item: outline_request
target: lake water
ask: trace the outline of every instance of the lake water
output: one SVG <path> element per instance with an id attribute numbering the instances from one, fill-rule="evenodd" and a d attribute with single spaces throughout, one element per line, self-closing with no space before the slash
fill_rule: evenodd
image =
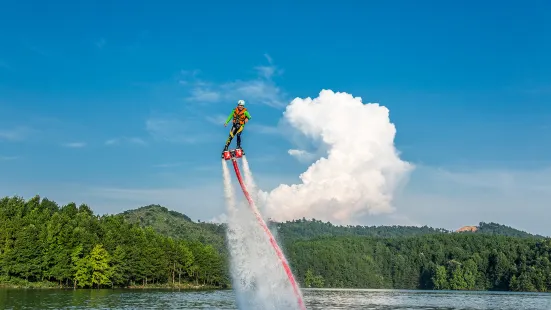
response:
<path id="1" fill-rule="evenodd" d="M 551 310 L 551 294 L 512 293 L 506 292 L 465 292 L 378 290 L 310 290 L 304 289 L 304 298 L 308 309 L 346 309 L 411 310 L 477 310 L 481 309 L 490 310 Z M 30 290 L 0 289 L 0 309 L 237 309 L 234 293 L 230 290 L 218 291 L 200 291 L 196 292 L 163 290 Z"/>

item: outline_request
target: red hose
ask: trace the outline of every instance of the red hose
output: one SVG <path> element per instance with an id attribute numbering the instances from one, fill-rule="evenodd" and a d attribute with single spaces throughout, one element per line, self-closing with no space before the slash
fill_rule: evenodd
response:
<path id="1" fill-rule="evenodd" d="M 255 206 L 254 202 L 251 198 L 243 182 L 236 160 L 232 159 L 234 168 L 236 175 L 244 194 L 248 201 L 250 206 L 256 217 L 258 221 L 268 236 L 271 244 L 275 250 L 293 287 L 294 293 L 298 300 L 299 305 L 302 310 L 306 310 L 300 291 L 291 270 L 285 257 L 274 238 L 266 224 L 257 210 Z"/>

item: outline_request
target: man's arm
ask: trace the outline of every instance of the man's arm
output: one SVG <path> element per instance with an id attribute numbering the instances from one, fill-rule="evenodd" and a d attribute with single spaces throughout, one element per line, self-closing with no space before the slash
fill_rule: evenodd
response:
<path id="1" fill-rule="evenodd" d="M 248 111 L 244 111 L 246 112 L 244 113 L 247 119 L 246 121 L 250 120 L 251 118 L 251 116 Z"/>
<path id="2" fill-rule="evenodd" d="M 233 115 L 234 111 L 232 110 L 229 115 L 227 119 L 226 120 L 224 125 L 227 125 L 229 121 L 233 118 Z"/>

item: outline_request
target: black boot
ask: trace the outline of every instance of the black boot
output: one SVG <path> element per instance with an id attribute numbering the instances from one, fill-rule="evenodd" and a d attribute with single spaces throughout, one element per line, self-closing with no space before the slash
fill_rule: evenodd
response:
<path id="1" fill-rule="evenodd" d="M 228 152 L 228 145 L 226 144 L 221 155 L 221 158 L 224 158 L 224 154 L 227 150 Z"/>
<path id="2" fill-rule="evenodd" d="M 238 144 L 236 148 L 236 149 L 240 149 L 243 156 L 244 154 L 245 156 L 245 153 L 240 144 Z"/>

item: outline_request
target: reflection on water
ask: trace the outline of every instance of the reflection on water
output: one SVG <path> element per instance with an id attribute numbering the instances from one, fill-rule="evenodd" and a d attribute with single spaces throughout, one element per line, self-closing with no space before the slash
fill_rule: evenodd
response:
<path id="1" fill-rule="evenodd" d="M 308 309 L 362 309 L 385 310 L 524 310 L 546 310 L 551 309 L 551 294 L 537 294 L 502 292 L 472 292 L 376 290 L 304 290 L 304 297 Z M 97 290 L 22 290 L 0 289 L 0 309 L 237 309 L 234 293 L 230 290 L 218 291 L 139 290 L 111 290 L 107 289 Z"/>
<path id="2" fill-rule="evenodd" d="M 400 310 L 404 309 L 412 310 L 416 309 L 431 310 L 480 310 L 536 310 L 551 309 L 551 294 L 537 294 L 502 292 L 467 292 L 445 291 L 412 291 L 390 290 L 312 290 L 307 292 L 309 309 L 355 309 Z"/>

